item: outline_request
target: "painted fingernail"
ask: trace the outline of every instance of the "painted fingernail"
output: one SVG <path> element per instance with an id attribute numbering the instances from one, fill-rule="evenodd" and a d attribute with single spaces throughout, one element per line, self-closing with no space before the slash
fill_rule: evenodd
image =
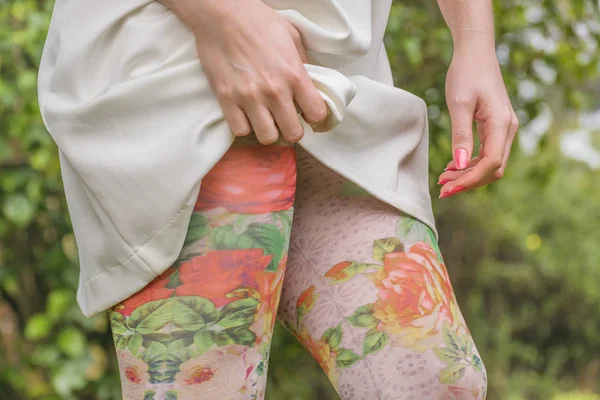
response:
<path id="1" fill-rule="evenodd" d="M 446 171 L 457 171 L 457 169 L 452 167 L 447 167 L 443 170 Z"/>
<path id="2" fill-rule="evenodd" d="M 467 188 L 463 186 L 457 186 L 451 189 L 450 189 L 449 193 L 451 194 L 455 194 L 461 192 Z"/>
<path id="3" fill-rule="evenodd" d="M 449 196 L 452 194 L 449 192 L 444 192 L 442 193 L 441 193 L 439 197 L 441 199 Z"/>
<path id="4" fill-rule="evenodd" d="M 455 159 L 456 165 L 458 169 L 463 169 L 467 167 L 467 156 L 468 158 L 467 151 L 463 148 L 457 148 L 455 152 Z"/>
<path id="5" fill-rule="evenodd" d="M 449 182 L 449 179 L 443 179 L 445 180 L 441 180 L 436 184 L 440 185 L 443 185 L 448 182 Z"/>

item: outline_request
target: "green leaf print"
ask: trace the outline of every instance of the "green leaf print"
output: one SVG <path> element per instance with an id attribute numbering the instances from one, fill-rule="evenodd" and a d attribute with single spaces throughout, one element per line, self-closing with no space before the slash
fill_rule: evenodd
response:
<path id="1" fill-rule="evenodd" d="M 135 333 L 130 339 L 127 345 L 127 349 L 133 354 L 131 355 L 137 356 L 141 346 L 142 346 L 143 341 L 143 337 L 139 333 Z"/>
<path id="2" fill-rule="evenodd" d="M 247 299 L 238 300 L 228 304 L 220 311 L 220 318 L 217 322 L 217 325 L 225 329 L 243 326 L 249 326 L 254 322 L 256 315 L 259 302 L 257 299 L 251 298 L 245 298 Z"/>
<path id="3" fill-rule="evenodd" d="M 259 223 L 250 223 L 246 229 L 245 234 L 260 243 L 260 247 L 264 249 L 266 254 L 273 255 L 273 257 L 269 265 L 264 271 L 276 272 L 284 251 L 286 239 L 277 226 L 271 224 Z"/>
<path id="4" fill-rule="evenodd" d="M 279 219 L 282 229 L 283 234 L 285 238 L 289 238 L 291 234 L 293 215 L 293 206 L 291 209 L 283 211 L 278 211 L 272 212 L 273 219 Z"/>
<path id="5" fill-rule="evenodd" d="M 338 354 L 336 360 L 336 366 L 339 368 L 346 368 L 350 367 L 360 360 L 362 358 L 357 354 L 349 349 L 343 348 Z"/>
<path id="6" fill-rule="evenodd" d="M 366 334 L 363 343 L 363 356 L 374 353 L 380 350 L 389 342 L 389 338 L 387 334 L 383 332 L 380 332 L 374 329 L 370 329 Z"/>
<path id="7" fill-rule="evenodd" d="M 129 336 L 124 336 L 119 339 L 116 345 L 116 348 L 119 350 L 126 350 L 132 335 L 127 335 Z"/>
<path id="8" fill-rule="evenodd" d="M 193 341 L 198 354 L 199 355 L 203 354 L 215 344 L 215 340 L 214 340 L 212 332 L 206 329 L 203 329 L 194 334 Z"/>
<path id="9" fill-rule="evenodd" d="M 438 359 L 446 364 L 451 364 L 459 361 L 463 359 L 463 355 L 459 354 L 456 353 L 456 352 L 449 348 L 434 348 L 433 350 L 435 354 Z"/>
<path id="10" fill-rule="evenodd" d="M 143 400 L 154 400 L 155 391 L 145 391 L 144 394 Z"/>
<path id="11" fill-rule="evenodd" d="M 116 312 L 112 312 L 111 315 L 110 320 L 111 328 L 114 336 L 115 335 L 122 335 L 126 334 L 130 330 L 127 325 L 127 322 L 124 320 L 122 321 L 117 318 L 114 317 L 114 315 L 119 315 L 125 319 L 125 317 L 120 313 Z"/>
<path id="12" fill-rule="evenodd" d="M 149 302 L 136 308 L 132 313 L 130 317 L 130 326 L 138 332 L 142 334 L 156 332 L 167 325 L 171 325 L 170 329 L 178 328 L 182 330 L 195 331 L 214 321 L 217 317 L 218 313 L 213 303 L 207 299 L 195 296 L 183 296 L 181 297 L 171 298 Z"/>
<path id="13" fill-rule="evenodd" d="M 341 342 L 342 336 L 342 328 L 341 323 L 336 326 L 328 329 L 324 332 L 321 338 L 323 341 L 327 342 L 332 350 L 333 351 L 337 350 Z"/>
<path id="14" fill-rule="evenodd" d="M 368 304 L 360 307 L 356 309 L 354 313 L 346 319 L 353 325 L 358 327 L 369 328 L 374 328 L 377 324 L 378 320 L 373 316 L 372 308 L 373 304 Z"/>
<path id="15" fill-rule="evenodd" d="M 179 371 L 179 366 L 182 362 L 176 355 L 166 352 L 153 357 L 147 362 L 148 366 L 148 372 L 150 376 L 150 383 L 154 384 L 161 383 L 169 383 L 174 381 L 176 375 Z"/>
<path id="16" fill-rule="evenodd" d="M 184 247 L 199 240 L 208 235 L 210 231 L 209 222 L 207 217 L 200 213 L 192 213 L 191 219 L 188 228 L 184 243 Z"/>
<path id="17" fill-rule="evenodd" d="M 480 357 L 476 354 L 475 353 L 472 357 L 472 364 L 475 369 L 479 371 L 483 371 L 483 363 Z"/>
<path id="18" fill-rule="evenodd" d="M 176 391 L 170 390 L 172 391 L 167 391 L 165 394 L 165 400 L 178 400 L 178 396 L 177 391 Z"/>
<path id="19" fill-rule="evenodd" d="M 187 348 L 187 341 L 184 339 L 179 339 L 168 343 L 167 347 L 167 351 L 172 354 L 176 355 L 179 359 L 183 361 L 187 359 L 189 355 Z"/>
<path id="20" fill-rule="evenodd" d="M 446 323 L 443 327 L 443 331 L 444 341 L 449 352 L 458 356 L 461 358 L 466 358 L 469 346 L 468 342 L 466 338 L 459 335 L 452 329 L 450 325 Z"/>
<path id="21" fill-rule="evenodd" d="M 152 359 L 163 354 L 168 352 L 167 346 L 163 344 L 156 341 L 150 341 L 147 346 L 145 351 L 143 355 L 143 359 L 147 364 Z"/>
<path id="22" fill-rule="evenodd" d="M 239 327 L 237 328 L 228 329 L 220 331 L 215 331 L 212 333 L 216 344 L 219 346 L 222 346 L 230 344 L 239 344 L 243 345 L 250 346 L 254 344 L 256 340 L 256 335 L 249 328 L 245 327 Z"/>
<path id="23" fill-rule="evenodd" d="M 236 250 L 241 249 L 262 248 L 261 243 L 249 236 L 243 233 L 236 233 L 230 226 L 221 226 L 219 227 L 212 228 L 210 235 L 211 248 L 218 250 L 221 249 L 232 249 Z"/>
<path id="24" fill-rule="evenodd" d="M 440 377 L 439 382 L 445 384 L 453 384 L 455 383 L 464 376 L 466 365 L 462 363 L 455 363 L 450 365 L 449 365 L 440 372 Z"/>
<path id="25" fill-rule="evenodd" d="M 374 241 L 373 252 L 373 259 L 383 262 L 384 256 L 385 254 L 393 252 L 400 252 L 404 251 L 404 247 L 402 241 L 394 236 L 389 238 L 379 239 Z"/>
<path id="26" fill-rule="evenodd" d="M 429 243 L 436 253 L 438 260 L 442 265 L 444 262 L 439 246 L 438 242 L 432 229 L 427 226 L 426 229 L 427 229 L 428 241 Z"/>

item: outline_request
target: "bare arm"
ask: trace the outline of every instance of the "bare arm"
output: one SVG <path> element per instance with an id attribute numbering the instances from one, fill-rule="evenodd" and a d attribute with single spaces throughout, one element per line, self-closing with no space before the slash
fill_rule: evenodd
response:
<path id="1" fill-rule="evenodd" d="M 244 136 L 254 132 L 261 143 L 266 144 L 274 143 L 281 134 L 288 142 L 295 142 L 301 139 L 303 130 L 295 105 L 301 109 L 305 120 L 309 123 L 318 123 L 327 116 L 327 107 L 312 83 L 303 65 L 307 60 L 301 38 L 295 27 L 260 0 L 162 0 L 189 28 L 195 36 L 200 61 L 232 131 L 237 136 Z"/>
<path id="2" fill-rule="evenodd" d="M 507 164 L 511 147 L 519 125 L 504 84 L 495 51 L 494 26 L 491 0 L 438 0 L 439 7 L 452 34 L 454 45 L 454 54 L 446 79 L 446 99 L 451 118 L 452 128 L 453 159 L 440 176 L 441 198 L 460 192 L 485 185 L 502 177 Z M 477 155 L 473 156 L 473 121 L 476 122 L 477 132 L 481 146 Z"/>

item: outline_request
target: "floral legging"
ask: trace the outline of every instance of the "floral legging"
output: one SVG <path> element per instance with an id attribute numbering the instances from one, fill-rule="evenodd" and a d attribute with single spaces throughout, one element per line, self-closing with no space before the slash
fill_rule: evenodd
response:
<path id="1" fill-rule="evenodd" d="M 239 139 L 204 179 L 179 259 L 146 287 L 110 310 L 110 320 L 118 358 L 124 400 L 264 399 L 270 345 L 276 317 L 318 361 L 342 400 L 404 399 L 409 400 L 484 400 L 486 395 L 486 372 L 457 304 L 439 248 L 431 230 L 421 222 L 386 205 L 317 161 L 301 148 L 280 143 L 264 146 L 249 138 Z"/>

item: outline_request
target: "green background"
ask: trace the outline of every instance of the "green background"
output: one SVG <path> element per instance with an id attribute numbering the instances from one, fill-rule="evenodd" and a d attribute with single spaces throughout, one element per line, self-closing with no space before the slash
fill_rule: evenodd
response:
<path id="1" fill-rule="evenodd" d="M 549 399 L 554 400 L 600 399 L 600 229 L 600 196 L 597 149 L 600 145 L 600 118 L 586 122 L 585 114 L 600 109 L 599 55 L 600 19 L 597 2 L 580 0 L 495 1 L 498 53 L 505 80 L 521 125 L 504 179 L 472 193 L 434 202 L 443 253 L 463 311 L 489 372 L 489 400 Z M 83 317 L 75 302 L 78 271 L 75 246 L 61 184 L 57 150 L 40 119 L 36 96 L 36 72 L 53 2 L 37 0 L 0 0 L 0 399 L 67 399 L 104 400 L 120 398 L 118 374 L 106 313 L 90 319 Z M 407 0 L 394 3 L 386 40 L 397 85 L 423 97 L 429 106 L 431 143 L 430 162 L 432 193 L 436 193 L 435 180 L 451 156 L 450 125 L 443 92 L 446 70 L 452 55 L 452 40 L 434 1 Z M 268 399 L 337 399 L 317 365 L 290 335 L 278 326 L 269 373 Z M 592 153 L 589 164 L 567 156 L 569 149 L 587 137 L 588 141 L 576 154 Z"/>

